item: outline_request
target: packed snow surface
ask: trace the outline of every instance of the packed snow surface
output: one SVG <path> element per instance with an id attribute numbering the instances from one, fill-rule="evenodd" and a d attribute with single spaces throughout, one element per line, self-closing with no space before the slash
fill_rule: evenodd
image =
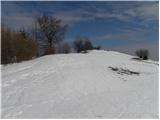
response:
<path id="1" fill-rule="evenodd" d="M 91 51 L 86 54 L 79 53 L 50 55 L 41 57 L 36 59 L 19 63 L 11 64 L 1 67 L 2 71 L 2 118 L 158 118 L 158 62 L 149 60 L 145 61 L 135 60 L 133 56 L 111 51 L 104 51 Z M 140 74 L 132 74 L 118 73 L 116 68 L 120 69 L 132 71 Z"/>

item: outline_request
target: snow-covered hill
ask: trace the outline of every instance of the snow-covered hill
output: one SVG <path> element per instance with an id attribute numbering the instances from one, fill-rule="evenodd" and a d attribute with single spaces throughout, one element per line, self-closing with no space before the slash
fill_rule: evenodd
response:
<path id="1" fill-rule="evenodd" d="M 149 60 L 147 61 L 140 61 L 133 59 L 133 56 L 111 51 L 104 51 L 91 51 L 86 54 L 69 54 L 49 55 L 32 60 L 5 66 L 2 66 L 2 118 L 158 118 L 158 62 Z"/>

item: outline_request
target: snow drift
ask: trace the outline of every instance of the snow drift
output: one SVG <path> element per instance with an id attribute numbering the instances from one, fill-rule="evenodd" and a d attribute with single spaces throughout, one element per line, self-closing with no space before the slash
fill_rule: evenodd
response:
<path id="1" fill-rule="evenodd" d="M 158 62 L 149 60 L 147 61 L 137 61 L 133 56 L 111 51 L 104 51 L 91 51 L 86 54 L 68 54 L 50 55 L 38 58 L 33 60 L 2 66 L 2 118 L 158 118 Z M 124 70 L 137 73 L 139 74 L 125 74 Z M 123 70 L 123 73 L 118 72 Z"/>

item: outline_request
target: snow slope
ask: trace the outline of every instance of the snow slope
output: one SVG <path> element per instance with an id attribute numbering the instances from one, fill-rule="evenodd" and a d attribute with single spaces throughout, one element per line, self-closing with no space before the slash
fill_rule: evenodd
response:
<path id="1" fill-rule="evenodd" d="M 158 118 L 158 62 L 149 60 L 147 61 L 140 61 L 132 59 L 133 56 L 111 51 L 104 51 L 90 51 L 90 53 L 84 54 L 69 54 L 49 55 L 32 60 L 5 66 L 2 66 L 2 118 Z M 108 67 L 115 67 L 132 70 L 141 73 L 138 75 L 134 74 L 130 75 L 126 74 L 119 74 Z"/>

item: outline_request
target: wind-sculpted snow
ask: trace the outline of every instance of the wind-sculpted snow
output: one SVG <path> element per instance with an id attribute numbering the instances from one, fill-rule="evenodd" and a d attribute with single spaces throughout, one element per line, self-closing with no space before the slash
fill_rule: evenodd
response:
<path id="1" fill-rule="evenodd" d="M 91 51 L 86 54 L 68 54 L 50 55 L 38 58 L 33 60 L 2 66 L 2 118 L 158 118 L 158 62 L 149 60 L 147 61 L 142 61 L 134 60 L 132 56 L 116 52 L 108 51 Z M 115 71 L 109 69 L 109 67 L 124 71 L 130 73 L 133 71 L 140 74 L 119 74 Z"/>

